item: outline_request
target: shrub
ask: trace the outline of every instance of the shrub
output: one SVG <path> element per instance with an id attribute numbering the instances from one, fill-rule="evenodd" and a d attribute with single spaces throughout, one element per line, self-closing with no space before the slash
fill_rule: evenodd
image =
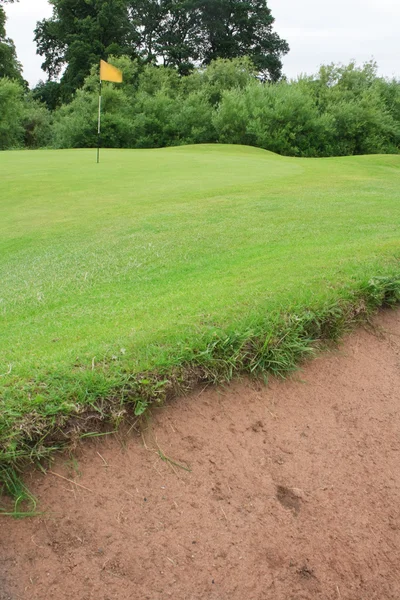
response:
<path id="1" fill-rule="evenodd" d="M 21 147 L 23 144 L 24 129 L 22 123 L 24 108 L 23 95 L 24 97 L 24 88 L 16 81 L 3 77 L 0 81 L 0 149 L 3 150 L 13 148 Z"/>

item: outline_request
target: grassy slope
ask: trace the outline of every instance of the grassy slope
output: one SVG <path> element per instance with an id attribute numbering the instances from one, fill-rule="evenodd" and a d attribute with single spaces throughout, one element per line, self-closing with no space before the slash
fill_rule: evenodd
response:
<path id="1" fill-rule="evenodd" d="M 400 207 L 400 156 L 370 156 L 323 159 L 288 159 L 255 148 L 207 145 L 156 150 L 104 150 L 101 165 L 95 165 L 95 151 L 81 150 L 1 153 L 0 171 L 0 375 L 10 372 L 0 378 L 0 446 L 10 435 L 19 437 L 12 427 L 34 409 L 48 416 L 70 411 L 75 403 L 91 402 L 123 383 L 129 373 L 154 369 L 189 358 L 194 347 L 204 348 L 217 330 L 238 331 L 268 314 L 296 311 L 337 299 L 375 275 L 398 275 Z"/>

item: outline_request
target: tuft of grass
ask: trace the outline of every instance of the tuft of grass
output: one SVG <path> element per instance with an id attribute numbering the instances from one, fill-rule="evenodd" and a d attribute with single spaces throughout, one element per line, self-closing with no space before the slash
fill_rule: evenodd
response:
<path id="1" fill-rule="evenodd" d="M 152 405 L 189 391 L 199 383 L 222 383 L 241 373 L 282 376 L 328 341 L 337 341 L 341 335 L 380 306 L 395 304 L 399 299 L 400 156 L 372 156 L 331 159 L 287 159 L 252 147 L 206 146 L 139 151 L 104 151 L 102 166 L 95 165 L 91 151 L 50 151 L 2 153 L 0 210 L 0 486 L 15 498 L 20 498 L 19 468 L 28 463 L 35 463 L 84 436 L 105 434 L 131 412 L 138 417 Z"/>
<path id="2" fill-rule="evenodd" d="M 0 464 L 0 484 L 3 488 L 3 493 L 6 492 L 14 501 L 11 510 L 0 507 L 0 516 L 11 516 L 15 518 L 21 518 L 29 516 L 34 516 L 38 514 L 36 510 L 37 503 L 34 497 L 22 482 L 20 474 L 14 466 L 15 462 L 12 460 L 11 464 Z"/>

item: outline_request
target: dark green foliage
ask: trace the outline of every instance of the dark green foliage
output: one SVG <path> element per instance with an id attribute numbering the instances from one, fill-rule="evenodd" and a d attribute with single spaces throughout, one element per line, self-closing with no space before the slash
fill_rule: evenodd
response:
<path id="1" fill-rule="evenodd" d="M 52 136 L 50 115 L 46 108 L 38 102 L 34 100 L 30 94 L 26 93 L 26 89 L 19 82 L 3 77 L 0 81 L 0 150 L 23 147 L 34 148 L 50 145 Z"/>
<path id="2" fill-rule="evenodd" d="M 400 81 L 379 78 L 374 62 L 358 68 L 353 62 L 346 66 L 329 65 L 322 67 L 317 75 L 289 82 L 263 83 L 256 77 L 257 70 L 249 58 L 220 59 L 183 77 L 172 67 L 157 66 L 124 56 L 110 56 L 108 60 L 124 72 L 123 84 L 103 84 L 102 141 L 103 147 L 144 148 L 214 142 L 253 145 L 287 156 L 313 157 L 384 153 L 398 153 L 400 148 Z M 0 119 L 0 148 L 5 149 L 24 145 L 29 147 L 50 146 L 57 148 L 95 147 L 97 143 L 98 67 L 96 63 L 70 103 L 61 105 L 61 85 L 54 82 L 41 83 L 22 101 L 22 87 L 13 87 L 8 79 L 0 91 L 0 103 L 5 107 Z M 51 119 L 46 109 L 53 111 Z"/>
<path id="3" fill-rule="evenodd" d="M 24 147 L 33 149 L 52 145 L 51 144 L 52 139 L 51 122 L 51 116 L 45 106 L 28 95 L 25 99 L 22 120 L 22 126 L 24 130 Z"/>
<path id="4" fill-rule="evenodd" d="M 263 73 L 267 80 L 276 81 L 280 78 L 282 66 L 281 57 L 289 51 L 289 45 L 272 30 L 274 20 L 265 0 L 194 0 L 194 7 L 199 11 L 203 42 L 201 50 L 202 63 L 207 64 L 218 58 L 231 58 L 247 56 L 251 59 L 259 72 Z"/>
<path id="5" fill-rule="evenodd" d="M 168 67 L 175 67 L 181 75 L 186 75 L 192 71 L 195 64 L 202 63 L 202 38 L 201 15 L 193 0 L 129 0 L 130 15 L 136 25 L 140 39 L 139 50 L 140 55 L 146 62 L 155 64 L 159 62 Z"/>
<path id="6" fill-rule="evenodd" d="M 4 9 L 0 5 L 0 78 L 7 77 L 11 79 L 15 79 L 22 83 L 25 83 L 22 76 L 22 66 L 17 57 L 14 43 L 11 39 L 7 37 L 5 28 L 6 20 L 6 15 Z"/>
<path id="7" fill-rule="evenodd" d="M 213 106 L 217 106 L 221 100 L 224 92 L 233 89 L 242 90 L 255 81 L 256 71 L 255 67 L 248 57 L 244 57 L 231 60 L 225 59 L 219 59 L 214 61 L 205 69 L 199 72 L 199 87 L 207 93 L 210 102 Z M 192 79 L 196 80 L 194 75 L 188 80 Z"/>
<path id="8" fill-rule="evenodd" d="M 66 64 L 66 68 L 61 79 L 61 92 L 64 100 L 68 100 L 77 89 L 81 87 L 93 64 L 98 63 L 100 59 L 107 59 L 109 54 L 135 56 L 135 44 L 136 34 L 134 26 L 128 19 L 127 4 L 126 0 L 95 0 L 91 1 L 73 0 L 50 0 L 53 7 L 53 16 L 38 23 L 35 32 L 35 40 L 37 44 L 39 54 L 46 57 L 42 67 L 49 74 L 49 79 L 55 79 Z"/>
<path id="9" fill-rule="evenodd" d="M 359 69 L 352 63 L 347 66 L 330 65 L 322 68 L 316 77 L 301 78 L 297 81 L 262 86 L 255 83 L 248 85 L 243 91 L 233 90 L 225 92 L 214 117 L 214 122 L 220 141 L 255 145 L 282 154 L 293 156 L 338 156 L 343 155 L 399 152 L 400 145 L 400 122 L 399 115 L 400 83 L 396 81 L 389 82 L 377 76 L 375 64 L 369 62 Z"/>
<path id="10" fill-rule="evenodd" d="M 61 86 L 58 82 L 50 81 L 44 82 L 39 80 L 39 82 L 32 91 L 32 95 L 35 100 L 37 100 L 46 105 L 46 106 L 50 111 L 54 111 L 57 107 L 61 105 Z"/>
<path id="11" fill-rule="evenodd" d="M 23 99 L 23 89 L 21 85 L 15 81 L 3 77 L 0 81 L 0 150 L 22 146 L 24 132 L 22 124 L 24 104 Z"/>
<path id="12" fill-rule="evenodd" d="M 400 85 L 399 81 L 387 81 L 377 76 L 377 65 L 373 62 L 365 63 L 360 69 L 353 62 L 346 66 L 333 64 L 321 67 L 318 77 L 300 80 L 299 85 L 304 87 L 305 92 L 310 93 L 320 114 L 329 114 L 333 120 L 329 144 L 324 150 L 324 155 L 343 155 L 397 152 L 400 144 L 400 121 L 399 117 Z"/>
<path id="13" fill-rule="evenodd" d="M 136 25 L 139 38 L 139 54 L 148 62 L 161 61 L 163 65 L 175 67 L 182 76 L 191 72 L 196 65 L 206 65 L 219 58 L 229 59 L 246 56 L 250 57 L 257 69 L 264 74 L 267 79 L 274 81 L 280 79 L 282 66 L 281 57 L 289 51 L 288 44 L 272 31 L 274 20 L 265 0 L 161 0 L 129 0 L 130 17 Z"/>
<path id="14" fill-rule="evenodd" d="M 388 81 L 378 77 L 373 62 L 358 68 L 352 63 L 346 67 L 333 65 L 322 67 L 317 76 L 304 78 L 292 82 L 262 83 L 255 77 L 255 67 L 248 58 L 218 59 L 205 68 L 196 70 L 188 76 L 180 77 L 175 69 L 150 65 L 144 66 L 125 57 L 109 59 L 124 72 L 124 83 L 120 86 L 104 84 L 103 123 L 102 144 L 106 147 L 122 147 L 145 148 L 197 143 L 215 142 L 254 145 L 285 155 L 309 157 L 379 153 L 398 153 L 400 146 L 400 84 L 396 81 Z M 53 130 L 53 146 L 58 147 L 87 147 L 96 145 L 98 77 L 95 67 L 71 104 L 56 111 Z"/>
<path id="15" fill-rule="evenodd" d="M 203 91 L 193 92 L 184 98 L 172 116 L 171 121 L 171 126 L 174 133 L 176 144 L 180 143 L 185 144 L 204 143 L 217 141 L 217 137 L 212 120 L 213 111 L 208 100 L 207 96 Z"/>
<path id="16" fill-rule="evenodd" d="M 255 84 L 248 86 L 242 91 L 232 90 L 225 93 L 214 118 L 214 122 L 219 139 L 223 142 L 229 142 L 254 145 L 285 155 L 310 156 L 318 156 L 323 149 L 332 123 L 332 118 L 328 115 L 320 115 L 317 108 L 308 94 L 304 94 L 298 86 L 285 83 L 274 85 L 268 85 L 262 86 Z"/>
<path id="17" fill-rule="evenodd" d="M 281 57 L 289 51 L 288 44 L 272 31 L 274 20 L 265 0 L 173 0 L 49 0 L 53 7 L 53 16 L 36 24 L 35 37 L 39 54 L 46 57 L 42 66 L 51 79 L 55 79 L 65 65 L 67 67 L 60 80 L 63 100 L 69 100 L 77 89 L 81 87 L 93 64 L 111 55 L 137 57 L 144 63 L 159 64 L 176 69 L 180 75 L 188 75 L 196 65 L 205 65 L 218 58 L 250 57 L 258 70 L 273 82 L 280 78 L 282 66 Z"/>

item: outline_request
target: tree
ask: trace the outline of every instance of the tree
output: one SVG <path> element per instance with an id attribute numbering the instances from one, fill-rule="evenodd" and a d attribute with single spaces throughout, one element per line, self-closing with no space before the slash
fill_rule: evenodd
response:
<path id="1" fill-rule="evenodd" d="M 32 91 L 32 97 L 36 100 L 45 105 L 50 111 L 54 111 L 61 103 L 61 96 L 60 83 L 53 81 L 46 81 L 48 82 L 39 81 L 38 83 Z"/>
<path id="2" fill-rule="evenodd" d="M 22 83 L 25 83 L 22 76 L 22 64 L 18 61 L 14 43 L 11 39 L 7 37 L 5 28 L 6 20 L 6 16 L 4 8 L 1 6 L 1 2 L 5 2 L 5 0 L 0 0 L 0 78 L 7 77 L 11 79 L 15 79 Z M 11 2 L 14 0 L 9 0 L 7 1 Z"/>
<path id="3" fill-rule="evenodd" d="M 25 94 L 23 111 L 21 123 L 24 130 L 23 142 L 25 148 L 34 148 L 44 147 L 51 144 L 51 114 L 43 104 L 33 98 L 32 93 Z"/>
<path id="4" fill-rule="evenodd" d="M 70 99 L 75 90 L 82 86 L 85 78 L 89 74 L 91 65 L 111 55 L 118 56 L 140 57 L 144 63 L 161 64 L 176 68 L 181 75 L 187 75 L 197 66 L 205 66 L 217 58 L 231 59 L 248 56 L 267 80 L 275 81 L 280 78 L 282 66 L 281 58 L 290 48 L 273 30 L 274 20 L 266 0 L 49 0 L 53 7 L 53 16 L 38 23 L 35 32 L 38 53 L 45 58 L 42 68 L 47 72 L 50 80 L 55 80 L 66 66 L 61 79 L 61 90 L 63 99 Z"/>
<path id="5" fill-rule="evenodd" d="M 217 58 L 234 58 L 244 56 L 248 56 L 267 80 L 276 81 L 281 77 L 282 66 L 281 57 L 289 51 L 289 47 L 286 41 L 282 40 L 272 29 L 274 19 L 268 6 L 266 0 L 193 0 L 201 14 L 202 36 L 204 43 L 202 51 L 202 64 L 208 64 Z"/>
<path id="6" fill-rule="evenodd" d="M 164 10 L 161 23 L 160 34 L 155 45 L 157 54 L 161 58 L 164 65 L 177 68 L 180 75 L 187 75 L 192 71 L 195 65 L 203 62 L 203 58 L 202 45 L 203 47 L 201 20 L 201 13 L 199 9 L 192 0 L 164 0 L 163 5 Z"/>
<path id="7" fill-rule="evenodd" d="M 140 39 L 140 53 L 148 61 L 161 59 L 164 65 L 176 67 L 181 74 L 188 74 L 195 66 L 206 65 L 217 58 L 234 58 L 248 56 L 267 80 L 275 81 L 280 78 L 282 67 L 281 57 L 289 51 L 289 45 L 272 30 L 274 20 L 265 0 L 129 0 L 130 17 L 138 31 Z"/>
<path id="8" fill-rule="evenodd" d="M 187 75 L 193 68 L 195 63 L 201 59 L 201 41 L 200 12 L 194 5 L 193 0 L 128 0 L 128 6 L 129 20 L 136 33 L 135 40 L 137 54 L 145 63 L 162 64 L 167 67 L 175 67 L 181 75 Z"/>
<path id="9" fill-rule="evenodd" d="M 23 102 L 24 89 L 18 81 L 13 81 L 6 77 L 0 79 L 0 150 L 22 146 L 24 131 L 22 123 L 24 105 Z"/>
<path id="10" fill-rule="evenodd" d="M 118 56 L 123 55 L 134 57 L 136 53 L 136 42 L 137 35 L 133 23 L 128 19 L 127 0 L 49 0 L 53 7 L 53 14 L 51 18 L 38 22 L 35 31 L 35 40 L 37 44 L 37 53 L 45 57 L 42 67 L 48 74 L 49 80 L 55 80 L 66 67 L 61 79 L 61 91 L 63 99 L 69 100 L 77 89 L 82 86 L 85 78 L 90 72 L 90 67 L 101 59 L 106 59 L 111 54 Z"/>
<path id="11" fill-rule="evenodd" d="M 137 32 L 136 46 L 138 54 L 144 62 L 149 63 L 155 62 L 157 58 L 156 49 L 156 44 L 161 32 L 161 25 L 165 9 L 164 3 L 154 0 L 128 0 L 128 12 L 130 21 Z"/>

